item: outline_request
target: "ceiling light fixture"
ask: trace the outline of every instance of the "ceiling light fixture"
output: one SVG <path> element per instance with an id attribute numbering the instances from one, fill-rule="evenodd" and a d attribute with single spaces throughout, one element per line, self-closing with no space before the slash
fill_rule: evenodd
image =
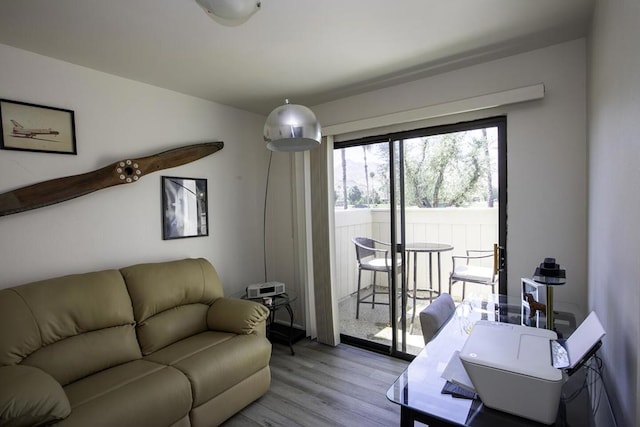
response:
<path id="1" fill-rule="evenodd" d="M 267 148 L 273 151 L 288 152 L 305 151 L 319 146 L 321 142 L 321 127 L 315 115 L 311 109 L 302 105 L 290 104 L 287 98 L 284 104 L 274 109 L 267 118 L 264 127 L 264 139 L 267 144 Z"/>
<path id="2" fill-rule="evenodd" d="M 256 0 L 195 0 L 199 5 L 204 8 L 211 17 L 218 22 L 225 25 L 238 25 L 246 21 L 255 13 L 260 9 L 261 5 L 260 1 Z"/>

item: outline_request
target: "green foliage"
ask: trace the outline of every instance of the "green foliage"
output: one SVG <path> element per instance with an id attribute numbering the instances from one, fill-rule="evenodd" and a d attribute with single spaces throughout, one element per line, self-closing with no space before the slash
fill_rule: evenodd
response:
<path id="1" fill-rule="evenodd" d="M 349 189 L 348 194 L 348 199 L 351 204 L 355 206 L 362 205 L 362 193 L 358 186 L 354 186 Z"/>
<path id="2" fill-rule="evenodd" d="M 486 153 L 487 138 L 471 138 L 468 132 L 453 133 L 412 139 L 405 141 L 405 201 L 408 206 L 431 207 L 464 206 L 476 200 L 486 200 L 486 178 L 489 167 L 489 159 Z"/>
<path id="3" fill-rule="evenodd" d="M 497 132 L 495 128 L 465 131 L 407 139 L 402 142 L 404 162 L 404 198 L 406 206 L 431 207 L 460 207 L 481 203 L 492 207 L 497 191 L 496 184 L 493 180 L 497 172 L 492 170 L 491 164 L 497 162 Z M 389 204 L 390 186 L 390 163 L 389 144 L 384 142 L 366 146 L 345 148 L 341 149 L 340 169 L 336 169 L 336 177 L 343 175 L 336 180 L 336 204 L 345 207 L 365 207 Z M 345 155 L 347 150 L 359 150 L 362 157 L 352 154 L 353 164 L 358 166 L 347 172 L 347 163 Z M 395 169 L 400 171 L 399 156 L 400 141 L 392 143 L 395 150 Z M 492 134 L 489 138 L 487 130 Z"/>

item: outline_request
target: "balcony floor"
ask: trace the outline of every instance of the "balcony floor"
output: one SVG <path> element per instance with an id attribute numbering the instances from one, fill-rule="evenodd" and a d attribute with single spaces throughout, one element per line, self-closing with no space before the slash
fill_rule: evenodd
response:
<path id="1" fill-rule="evenodd" d="M 356 295 L 355 293 L 339 301 L 339 317 L 340 333 L 346 335 L 384 345 L 391 346 L 392 340 L 392 331 L 389 321 L 389 305 L 376 305 L 372 308 L 370 303 L 360 303 L 359 319 L 356 319 Z M 429 293 L 419 290 L 416 300 L 415 318 L 412 325 L 413 305 L 412 298 L 408 297 L 406 313 L 407 337 L 407 345 L 406 352 L 410 354 L 418 354 L 425 345 L 423 339 L 419 317 L 419 312 L 430 304 Z M 489 295 L 492 287 L 468 284 L 467 297 L 471 295 L 485 294 Z M 457 305 L 461 300 L 461 286 L 457 285 L 453 290 L 453 298 Z M 385 294 L 377 294 L 375 300 L 387 302 L 389 297 Z M 371 292 L 371 286 L 360 291 L 363 296 Z M 378 292 L 384 292 L 386 287 L 377 286 Z M 400 307 L 400 298 L 398 298 L 398 307 Z M 400 325 L 400 317 L 398 317 L 398 325 Z M 397 333 L 401 338 L 401 330 Z"/>
<path id="2" fill-rule="evenodd" d="M 356 295 L 353 294 L 339 302 L 340 333 L 385 345 L 391 345 L 392 331 L 389 321 L 389 305 L 376 305 L 372 308 L 371 304 L 361 303 L 360 308 L 359 319 L 356 319 Z M 427 293 L 420 292 L 417 296 L 424 296 L 426 299 L 416 299 L 415 321 L 411 325 L 413 305 L 410 297 L 408 300 L 406 318 L 407 330 L 407 353 L 416 354 L 425 346 L 420 326 L 419 313 L 430 303 Z M 388 295 L 377 294 L 376 301 L 388 302 Z M 366 294 L 371 292 L 371 287 L 360 291 Z M 387 288 L 379 287 L 378 291 L 383 291 Z M 400 324 L 400 316 L 397 323 Z"/>

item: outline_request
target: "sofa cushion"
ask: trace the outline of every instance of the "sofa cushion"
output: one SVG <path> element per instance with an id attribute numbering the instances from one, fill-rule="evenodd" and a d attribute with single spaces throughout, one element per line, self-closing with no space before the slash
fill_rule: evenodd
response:
<path id="1" fill-rule="evenodd" d="M 219 332 L 210 331 L 198 334 L 182 340 L 172 345 L 145 357 L 144 359 L 157 363 L 167 365 L 173 365 L 184 359 L 189 357 L 210 347 L 220 344 L 233 338 L 235 334 Z"/>
<path id="2" fill-rule="evenodd" d="M 14 332 L 1 332 L 3 336 L 8 335 L 9 347 L 2 357 L 10 363 L 20 363 L 40 368 L 51 375 L 63 385 L 82 377 L 123 362 L 141 358 L 141 353 L 135 334 L 132 305 L 125 284 L 118 270 L 110 270 L 60 277 L 19 286 L 6 290 L 10 293 L 1 298 L 5 303 L 15 301 L 15 305 L 11 310 L 17 315 L 8 324 L 25 334 L 21 344 Z M 30 313 L 31 319 L 26 315 L 26 311 Z"/>
<path id="3" fill-rule="evenodd" d="M 41 347 L 41 340 L 37 325 L 31 311 L 21 296 L 13 289 L 0 290 L 0 365 L 12 365 L 20 363 L 24 358 L 36 350 Z"/>
<path id="4" fill-rule="evenodd" d="M 271 377 L 269 365 L 261 369 L 261 370 L 240 382 L 229 389 L 208 401 L 198 406 L 193 408 L 190 414 L 191 424 L 193 427 L 219 425 L 249 404 L 264 395 L 269 389 Z"/>
<path id="5" fill-rule="evenodd" d="M 139 323 L 143 322 L 153 316 L 164 311 L 181 305 L 199 303 L 210 305 L 214 300 L 223 296 L 223 289 L 216 271 L 210 263 L 203 259 L 186 259 L 169 262 L 134 265 L 121 270 L 132 301 L 135 319 Z"/>
<path id="6" fill-rule="evenodd" d="M 186 377 L 176 369 L 144 360 L 137 360 L 111 368 L 75 382 L 65 387 L 72 409 L 72 414 L 59 425 L 61 426 L 141 426 L 170 425 L 184 418 L 190 411 L 192 402 L 191 387 Z"/>
<path id="7" fill-rule="evenodd" d="M 22 364 L 37 367 L 47 372 L 63 385 L 68 384 L 80 378 L 122 363 L 141 358 L 140 350 L 136 339 L 135 328 L 132 324 L 102 329 L 73 336 L 44 347 L 25 358 Z"/>
<path id="8" fill-rule="evenodd" d="M 206 259 L 186 259 L 170 262 L 141 264 L 123 268 L 121 272 L 130 294 L 135 318 L 138 324 L 138 338 L 145 355 L 188 336 L 203 332 L 206 328 L 206 312 L 204 308 L 223 296 L 223 289 L 214 267 Z M 176 310 L 177 307 L 194 305 L 193 308 Z M 180 324 L 171 326 L 171 323 L 178 320 Z"/>
<path id="9" fill-rule="evenodd" d="M 142 322 L 138 327 L 138 331 L 139 343 L 143 354 L 147 355 L 182 339 L 207 330 L 206 313 L 210 306 L 203 304 L 190 304 L 172 308 L 164 311 Z"/>
<path id="10" fill-rule="evenodd" d="M 193 407 L 198 406 L 225 391 L 268 365 L 271 354 L 271 345 L 265 337 L 256 334 L 238 335 L 213 331 L 209 331 L 187 338 L 149 355 L 144 359 L 173 366 L 185 374 L 189 379 L 192 385 L 193 399 Z"/>
<path id="11" fill-rule="evenodd" d="M 237 334 L 248 334 L 255 331 L 257 325 L 266 320 L 269 314 L 269 309 L 263 305 L 253 301 L 246 300 L 235 298 L 219 298 L 211 306 L 207 314 L 207 324 L 210 329 L 219 331 L 230 332 Z"/>
<path id="12" fill-rule="evenodd" d="M 104 271 L 73 275 L 46 280 L 12 288 L 22 297 L 33 314 L 41 335 L 42 345 L 48 345 L 63 339 L 86 332 L 116 326 L 134 324 L 131 302 L 123 279 L 117 270 Z"/>
<path id="13" fill-rule="evenodd" d="M 70 405 L 66 395 L 59 383 L 46 373 L 34 367 L 18 365 L 14 366 L 0 366 L 0 425 L 8 425 L 16 427 L 23 426 L 43 425 L 67 417 L 71 411 Z"/>

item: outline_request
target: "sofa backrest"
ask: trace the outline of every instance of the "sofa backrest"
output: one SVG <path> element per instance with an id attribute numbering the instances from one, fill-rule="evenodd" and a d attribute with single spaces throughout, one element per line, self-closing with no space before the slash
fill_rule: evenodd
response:
<path id="1" fill-rule="evenodd" d="M 20 364 L 38 367 L 51 375 L 63 385 L 112 366 L 142 357 L 136 339 L 133 312 L 127 289 L 120 273 L 116 270 L 104 271 L 73 275 L 36 282 L 0 291 L 0 365 L 11 365 Z"/>
<path id="2" fill-rule="evenodd" d="M 158 263 L 141 264 L 120 269 L 133 304 L 134 317 L 137 324 L 137 336 L 143 354 L 147 355 L 182 339 L 207 330 L 207 311 L 212 303 L 223 296 L 223 289 L 217 272 L 207 260 L 200 258 Z"/>

